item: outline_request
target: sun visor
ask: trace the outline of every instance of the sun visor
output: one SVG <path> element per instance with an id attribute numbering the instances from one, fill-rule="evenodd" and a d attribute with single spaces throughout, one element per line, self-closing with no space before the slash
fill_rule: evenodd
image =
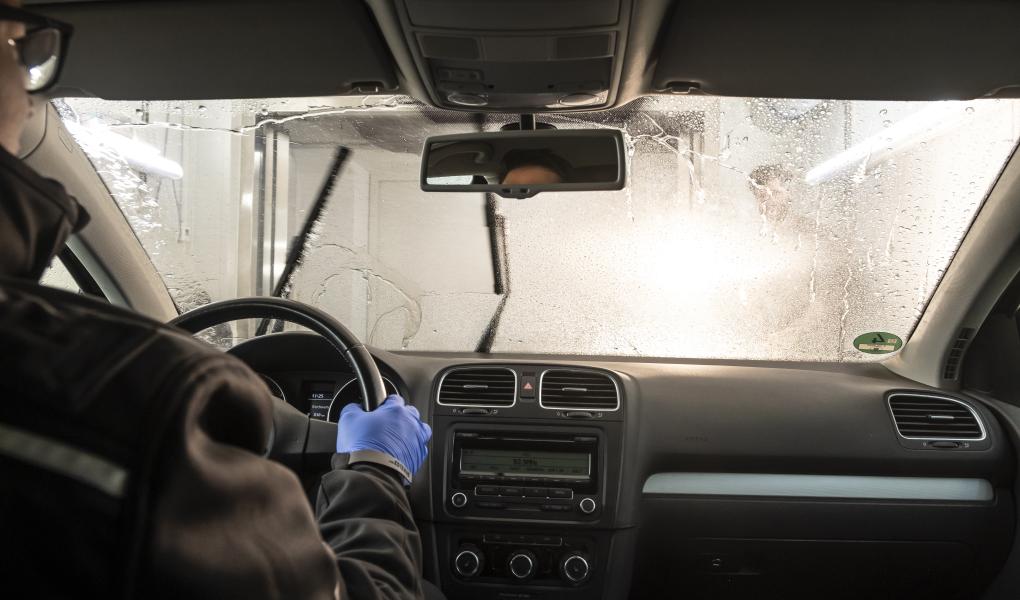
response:
<path id="1" fill-rule="evenodd" d="M 1020 97 L 1020 3 L 995 0 L 885 2 L 869 1 L 827 5 L 823 11 L 816 2 L 781 2 L 700 0 L 679 2 L 664 33 L 661 53 L 652 83 L 653 90 L 733 96 L 897 100 L 967 99 L 989 95 Z"/>
<path id="2" fill-rule="evenodd" d="M 95 2 L 29 3 L 28 9 L 72 23 L 75 27 L 66 64 L 55 95 L 86 95 L 125 100 L 216 99 L 315 96 L 395 91 L 399 85 L 390 56 L 371 15 L 362 2 L 327 0 L 277 1 L 179 0 L 148 2 Z"/>

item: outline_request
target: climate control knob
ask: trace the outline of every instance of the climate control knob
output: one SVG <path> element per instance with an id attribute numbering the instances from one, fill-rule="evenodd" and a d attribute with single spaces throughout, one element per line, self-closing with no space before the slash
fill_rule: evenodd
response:
<path id="1" fill-rule="evenodd" d="M 477 575 L 481 572 L 484 562 L 484 556 L 481 551 L 473 547 L 463 547 L 455 556 L 453 562 L 454 570 L 461 576 L 467 578 L 473 577 Z"/>
<path id="2" fill-rule="evenodd" d="M 591 571 L 589 562 L 583 554 L 577 553 L 572 553 L 565 556 L 560 563 L 560 575 L 566 581 L 572 584 L 579 584 L 587 580 L 590 575 Z"/>
<path id="3" fill-rule="evenodd" d="M 508 561 L 508 569 L 511 575 L 516 579 L 523 580 L 531 578 L 534 574 L 536 563 L 535 555 L 529 551 L 519 551 L 512 554 Z"/>

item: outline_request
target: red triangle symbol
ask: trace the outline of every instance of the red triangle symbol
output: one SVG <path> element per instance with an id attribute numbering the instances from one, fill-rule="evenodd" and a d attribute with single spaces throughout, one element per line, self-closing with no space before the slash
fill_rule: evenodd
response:
<path id="1" fill-rule="evenodd" d="M 533 388 L 532 384 L 530 382 L 526 382 L 523 387 L 524 390 L 532 390 Z"/>

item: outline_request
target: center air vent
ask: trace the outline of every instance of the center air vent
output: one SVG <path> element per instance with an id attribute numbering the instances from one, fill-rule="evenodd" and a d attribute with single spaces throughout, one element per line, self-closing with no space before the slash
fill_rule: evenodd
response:
<path id="1" fill-rule="evenodd" d="M 612 411 L 618 409 L 620 405 L 619 391 L 614 380 L 606 374 L 588 371 L 562 370 L 546 370 L 540 378 L 539 391 L 539 400 L 541 407 L 549 409 L 593 410 L 603 410 Z"/>
<path id="2" fill-rule="evenodd" d="M 894 394 L 889 397 L 889 403 L 896 427 L 902 437 L 909 439 L 946 440 L 980 440 L 985 438 L 985 431 L 976 413 L 969 405 L 957 400 L 943 397 L 920 394 Z"/>
<path id="3" fill-rule="evenodd" d="M 489 407 L 508 407 L 515 404 L 517 376 L 514 371 L 504 368 L 462 368 L 447 372 L 439 383 L 438 404 L 448 406 Z"/>

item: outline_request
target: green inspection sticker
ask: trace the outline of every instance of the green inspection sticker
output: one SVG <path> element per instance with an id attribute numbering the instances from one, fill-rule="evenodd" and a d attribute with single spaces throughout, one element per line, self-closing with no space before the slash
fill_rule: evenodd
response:
<path id="1" fill-rule="evenodd" d="M 869 332 L 856 337 L 853 342 L 853 346 L 859 351 L 870 354 L 886 354 L 899 350 L 902 346 L 903 342 L 901 337 L 887 332 Z"/>

